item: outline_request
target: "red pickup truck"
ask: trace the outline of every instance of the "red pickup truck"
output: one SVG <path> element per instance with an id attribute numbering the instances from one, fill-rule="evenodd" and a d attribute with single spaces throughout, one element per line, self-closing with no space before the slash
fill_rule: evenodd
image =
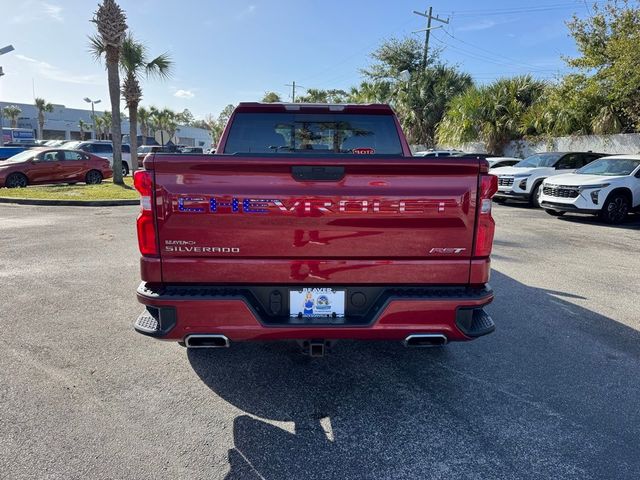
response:
<path id="1" fill-rule="evenodd" d="M 494 323 L 483 308 L 494 298 L 488 283 L 494 224 L 491 214 L 491 198 L 497 189 L 496 177 L 488 174 L 488 162 L 477 158 L 414 158 L 392 109 L 386 105 L 345 105 L 240 103 L 231 117 L 214 155 L 149 154 L 133 179 L 141 198 L 141 212 L 137 220 L 142 282 L 136 294 L 145 309 L 134 324 L 138 332 L 163 340 L 172 340 L 193 348 L 227 347 L 235 341 L 297 340 L 310 355 L 319 356 L 337 339 L 402 340 L 408 346 L 434 346 L 476 338 L 494 331 Z"/>

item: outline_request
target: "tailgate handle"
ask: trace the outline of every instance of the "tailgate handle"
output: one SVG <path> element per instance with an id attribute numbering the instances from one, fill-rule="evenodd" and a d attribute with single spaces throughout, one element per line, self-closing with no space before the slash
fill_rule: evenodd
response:
<path id="1" fill-rule="evenodd" d="M 338 181 L 343 179 L 345 174 L 344 167 L 342 166 L 292 166 L 292 176 L 297 181 Z"/>

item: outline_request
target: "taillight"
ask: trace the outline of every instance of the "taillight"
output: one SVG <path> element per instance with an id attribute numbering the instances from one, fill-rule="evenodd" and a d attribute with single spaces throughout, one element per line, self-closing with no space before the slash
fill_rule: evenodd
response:
<path id="1" fill-rule="evenodd" d="M 157 240 L 152 208 L 153 188 L 152 172 L 145 170 L 139 170 L 134 173 L 134 186 L 141 196 L 140 200 L 141 210 L 137 220 L 137 230 L 140 254 L 147 256 L 154 256 L 158 254 Z"/>
<path id="2" fill-rule="evenodd" d="M 479 194 L 478 217 L 475 241 L 474 256 L 479 257 L 485 257 L 491 254 L 495 228 L 495 223 L 491 215 L 492 197 L 497 192 L 498 186 L 498 181 L 497 176 L 485 174 L 480 177 L 480 196 Z"/>

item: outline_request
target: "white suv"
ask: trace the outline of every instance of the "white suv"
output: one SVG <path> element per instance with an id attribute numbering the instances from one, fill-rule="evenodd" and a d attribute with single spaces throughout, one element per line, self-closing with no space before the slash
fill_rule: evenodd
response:
<path id="1" fill-rule="evenodd" d="M 540 186 L 545 178 L 572 172 L 603 156 L 604 154 L 589 152 L 572 152 L 568 153 L 556 152 L 546 152 L 532 155 L 513 166 L 492 169 L 490 173 L 498 177 L 498 191 L 494 197 L 495 201 L 501 203 L 508 199 L 527 200 L 531 206 L 539 207 Z"/>
<path id="2" fill-rule="evenodd" d="M 113 169 L 113 146 L 111 141 L 93 140 L 81 141 L 65 143 L 64 146 L 65 149 L 73 149 L 85 151 L 93 154 L 99 157 L 107 159 L 110 163 L 110 164 Z M 131 162 L 130 148 L 128 144 L 122 144 L 122 172 L 123 176 L 129 175 Z"/>
<path id="3" fill-rule="evenodd" d="M 559 216 L 569 212 L 597 214 L 604 221 L 611 224 L 617 224 L 623 222 L 629 211 L 640 208 L 640 155 L 618 155 L 601 158 L 573 173 L 553 177 L 544 181 L 540 198 L 541 205 L 550 215 Z"/>

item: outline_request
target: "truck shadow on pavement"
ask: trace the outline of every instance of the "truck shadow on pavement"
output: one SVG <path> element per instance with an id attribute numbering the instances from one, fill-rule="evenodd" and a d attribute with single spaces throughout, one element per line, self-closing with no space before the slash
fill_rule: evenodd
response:
<path id="1" fill-rule="evenodd" d="M 352 478 L 564 478 L 640 478 L 640 388 L 640 332 L 567 301 L 575 296 L 529 287 L 495 271 L 491 280 L 498 296 L 489 309 L 498 327 L 494 334 L 470 343 L 452 344 L 442 349 L 408 350 L 398 344 L 339 342 L 331 355 L 317 360 L 300 355 L 294 343 L 235 344 L 228 350 L 189 350 L 187 356 L 196 374 L 216 394 L 246 413 L 235 418 L 227 479 Z"/>

